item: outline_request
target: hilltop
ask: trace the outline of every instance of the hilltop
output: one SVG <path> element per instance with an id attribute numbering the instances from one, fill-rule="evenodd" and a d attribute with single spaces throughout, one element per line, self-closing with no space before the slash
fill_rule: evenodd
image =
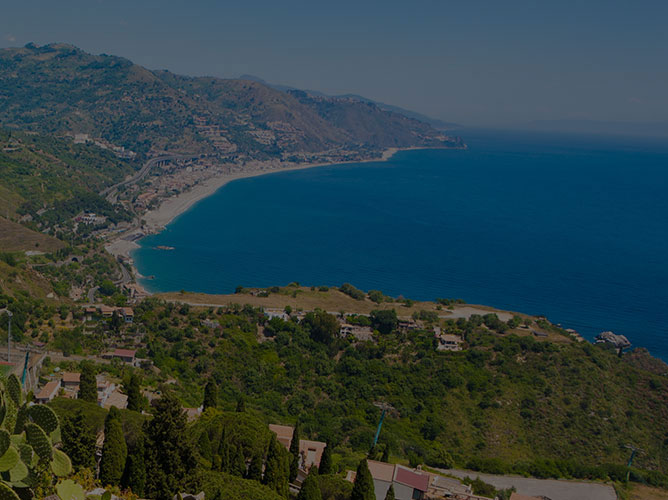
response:
<path id="1" fill-rule="evenodd" d="M 211 155 L 229 160 L 244 158 L 287 158 L 297 153 L 338 150 L 364 152 L 371 156 L 388 147 L 462 147 L 461 140 L 446 135 L 427 124 L 398 113 L 385 111 L 375 104 L 350 98 L 317 97 L 279 91 L 259 82 L 207 77 L 185 77 L 166 71 L 152 71 L 121 57 L 89 54 L 71 45 L 51 44 L 39 47 L 29 43 L 26 47 L 0 50 L 0 125 L 53 134 L 89 134 L 141 154 L 167 150 Z"/>

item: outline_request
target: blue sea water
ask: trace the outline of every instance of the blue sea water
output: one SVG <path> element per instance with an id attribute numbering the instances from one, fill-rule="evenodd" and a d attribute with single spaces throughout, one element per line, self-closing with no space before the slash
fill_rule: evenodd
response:
<path id="1" fill-rule="evenodd" d="M 237 285 L 265 287 L 297 281 L 304 285 L 339 285 L 347 281 L 364 290 L 379 289 L 389 295 L 424 300 L 445 296 L 532 314 L 544 314 L 554 322 L 574 328 L 590 339 L 605 329 L 627 335 L 635 345 L 647 347 L 655 355 L 668 359 L 668 141 L 641 139 L 470 130 L 462 133 L 469 150 L 426 150 L 402 152 L 386 162 L 343 165 L 279 173 L 232 182 L 173 221 L 162 233 L 145 238 L 133 256 L 141 274 L 156 277 L 143 283 L 151 291 L 183 290 L 229 294 Z M 156 245 L 174 246 L 174 251 L 155 250 Z"/>

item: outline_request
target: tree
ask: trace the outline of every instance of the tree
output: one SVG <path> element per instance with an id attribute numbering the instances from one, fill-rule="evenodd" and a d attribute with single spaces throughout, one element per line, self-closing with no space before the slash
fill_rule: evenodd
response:
<path id="1" fill-rule="evenodd" d="M 103 280 L 99 287 L 99 289 L 100 293 L 106 296 L 110 296 L 114 294 L 117 290 L 115 286 L 111 280 L 110 279 L 107 279 Z"/>
<path id="2" fill-rule="evenodd" d="M 290 465 L 289 482 L 293 482 L 297 476 L 298 472 L 299 463 L 300 455 L 300 430 L 299 419 L 295 425 L 292 438 L 290 444 L 289 451 L 291 456 L 290 459 Z"/>
<path id="3" fill-rule="evenodd" d="M 201 456 L 210 461 L 214 460 L 213 459 L 213 455 L 211 443 L 208 433 L 205 429 L 200 435 L 198 442 L 198 448 Z"/>
<path id="4" fill-rule="evenodd" d="M 383 452 L 381 459 L 382 462 L 389 462 L 389 445 L 387 444 L 385 444 Z"/>
<path id="5" fill-rule="evenodd" d="M 157 500 L 171 500 L 175 492 L 187 490 L 190 485 L 189 480 L 196 465 L 194 453 L 190 437 L 187 432 L 187 420 L 180 403 L 173 395 L 167 394 L 160 399 L 155 406 L 152 419 L 146 423 L 146 483 L 145 496 Z"/>
<path id="6" fill-rule="evenodd" d="M 386 494 L 385 499 L 386 500 L 395 500 L 395 495 L 394 491 L 393 484 L 390 484 L 390 486 Z"/>
<path id="7" fill-rule="evenodd" d="M 303 324 L 307 326 L 310 332 L 310 335 L 313 340 L 321 343 L 328 344 L 335 338 L 339 330 L 339 324 L 335 316 L 327 313 L 321 310 L 307 313 L 303 320 Z"/>
<path id="8" fill-rule="evenodd" d="M 243 449 L 241 445 L 237 445 L 234 453 L 234 457 L 233 461 L 231 465 L 231 469 L 230 473 L 237 476 L 242 477 L 246 476 L 246 460 L 243 453 Z"/>
<path id="9" fill-rule="evenodd" d="M 84 401 L 95 403 L 97 403 L 97 383 L 94 369 L 92 365 L 87 363 L 83 365 L 81 372 L 78 398 Z"/>
<path id="10" fill-rule="evenodd" d="M 362 459 L 359 464 L 357 470 L 352 492 L 351 495 L 350 500 L 375 500 L 374 483 L 370 472 L 368 468 L 367 459 Z"/>
<path id="11" fill-rule="evenodd" d="M 318 482 L 318 475 L 315 467 L 313 467 L 304 481 L 296 500 L 322 500 L 322 496 Z"/>
<path id="12" fill-rule="evenodd" d="M 204 392 L 203 409 L 206 410 L 209 408 L 215 408 L 217 405 L 217 386 L 213 380 L 208 380 L 205 386 Z"/>
<path id="13" fill-rule="evenodd" d="M 85 423 L 84 416 L 81 410 L 77 410 L 73 415 L 65 415 L 62 420 L 61 431 L 63 450 L 70 458 L 73 466 L 75 470 L 86 468 L 95 469 L 95 451 L 96 437 L 92 430 Z"/>
<path id="14" fill-rule="evenodd" d="M 370 317 L 373 327 L 382 334 L 388 334 L 395 330 L 398 324 L 396 312 L 393 308 L 392 310 L 376 310 L 372 311 Z"/>
<path id="15" fill-rule="evenodd" d="M 332 464 L 331 447 L 328 441 L 322 455 L 318 472 L 320 475 L 331 474 L 332 472 Z"/>
<path id="16" fill-rule="evenodd" d="M 217 454 L 219 458 L 218 468 L 221 472 L 225 472 L 229 473 L 231 469 L 231 464 L 230 447 L 229 442 L 227 438 L 225 428 L 223 428 L 221 436 L 219 443 Z"/>
<path id="17" fill-rule="evenodd" d="M 123 321 L 120 314 L 117 309 L 115 310 L 112 315 L 111 319 L 110 324 L 111 329 L 116 333 L 118 333 L 123 323 Z"/>
<path id="18" fill-rule="evenodd" d="M 132 492 L 140 497 L 144 496 L 146 481 L 145 452 L 145 439 L 142 433 L 137 439 L 131 448 L 126 461 L 126 465 L 121 485 L 125 488 L 130 488 Z"/>
<path id="19" fill-rule="evenodd" d="M 263 479 L 263 483 L 275 491 L 280 495 L 287 498 L 288 496 L 288 482 L 289 468 L 285 451 L 277 440 L 276 435 L 272 433 L 272 435 L 268 450 L 264 475 Z"/>
<path id="20" fill-rule="evenodd" d="M 251 461 L 245 478 L 252 480 L 261 481 L 262 477 L 263 456 L 259 453 L 255 453 L 251 458 Z"/>
<path id="21" fill-rule="evenodd" d="M 245 401 L 243 395 L 240 395 L 237 401 L 237 403 L 236 412 L 241 413 L 245 412 Z"/>
<path id="22" fill-rule="evenodd" d="M 114 407 L 112 407 L 105 421 L 105 436 L 100 464 L 100 479 L 103 484 L 108 485 L 119 485 L 124 472 L 127 455 L 127 447 L 118 410 Z"/>
<path id="23" fill-rule="evenodd" d="M 138 375 L 133 372 L 128 381 L 123 387 L 124 391 L 128 397 L 127 404 L 127 409 L 134 411 L 141 411 L 143 406 L 143 397 L 141 393 L 140 383 L 140 379 Z"/>

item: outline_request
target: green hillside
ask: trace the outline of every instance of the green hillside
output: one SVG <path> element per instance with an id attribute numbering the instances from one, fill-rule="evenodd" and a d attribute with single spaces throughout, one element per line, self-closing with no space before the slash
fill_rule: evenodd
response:
<path id="1" fill-rule="evenodd" d="M 254 158 L 280 157 L 283 153 L 326 151 L 335 148 L 366 147 L 376 151 L 391 146 L 461 146 L 459 141 L 444 135 L 426 124 L 399 114 L 383 111 L 375 105 L 349 99 L 321 98 L 316 101 L 300 99 L 289 93 L 281 92 L 258 82 L 184 77 L 164 71 L 150 71 L 123 58 L 106 55 L 93 56 L 67 44 L 51 44 L 40 47 L 30 44 L 23 48 L 0 50 L 0 124 L 50 134 L 85 133 L 141 153 L 164 150 L 211 154 L 232 157 L 247 155 Z"/>
<path id="2" fill-rule="evenodd" d="M 373 402 L 384 401 L 397 409 L 387 419 L 381 435 L 381 448 L 389 446 L 390 454 L 438 466 L 457 465 L 495 471 L 555 475 L 571 467 L 581 472 L 603 463 L 624 464 L 629 454 L 623 446 L 631 442 L 647 452 L 637 460 L 640 467 L 668 472 L 664 422 L 668 416 L 668 384 L 664 375 L 650 371 L 634 356 L 618 358 L 614 353 L 588 343 L 556 343 L 518 335 L 492 316 L 442 322 L 443 329 L 464 336 L 468 348 L 461 352 L 437 352 L 430 328 L 407 333 L 376 334 L 373 342 L 352 343 L 338 338 L 322 342 L 321 324 L 308 317 L 300 322 L 275 319 L 265 324 L 260 334 L 257 311 L 251 307 L 215 310 L 163 305 L 149 299 L 136 308 L 137 317 L 149 334 L 145 353 L 165 375 L 179 379 L 181 397 L 191 406 L 201 403 L 201 388 L 207 377 L 218 382 L 227 407 L 232 409 L 241 394 L 249 405 L 276 421 L 291 422 L 300 418 L 307 433 L 355 453 L 368 451 L 380 414 Z M 219 322 L 221 329 L 204 328 L 200 322 L 206 318 Z"/>

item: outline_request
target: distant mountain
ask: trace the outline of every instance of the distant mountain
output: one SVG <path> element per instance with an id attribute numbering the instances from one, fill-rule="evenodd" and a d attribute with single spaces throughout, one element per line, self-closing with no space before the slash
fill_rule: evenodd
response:
<path id="1" fill-rule="evenodd" d="M 668 137 L 668 122 L 639 122 L 617 121 L 575 120 L 541 120 L 530 122 L 521 127 L 532 130 L 543 131 L 565 132 L 580 133 L 603 134 L 638 136 L 653 137 Z"/>
<path id="2" fill-rule="evenodd" d="M 259 77 L 252 75 L 244 74 L 239 77 L 240 80 L 245 80 L 257 82 L 285 92 L 297 90 L 302 90 L 308 94 L 315 97 L 325 97 L 356 100 L 361 102 L 374 104 L 382 110 L 397 113 L 402 115 L 428 124 L 438 130 L 446 131 L 461 128 L 461 125 L 452 122 L 448 122 L 435 118 L 430 117 L 420 113 L 396 106 L 377 101 L 355 94 L 345 94 L 332 96 L 319 91 L 300 89 L 294 87 L 269 83 Z"/>
<path id="3" fill-rule="evenodd" d="M 71 45 L 52 44 L 39 47 L 30 43 L 25 47 L 0 50 L 0 125 L 51 134 L 84 133 L 118 147 L 125 147 L 143 155 L 165 150 L 214 155 L 226 160 L 285 158 L 296 153 L 340 150 L 374 152 L 390 147 L 458 147 L 462 141 L 438 131 L 428 124 L 401 114 L 386 111 L 377 105 L 347 98 L 296 95 L 290 92 L 282 92 L 256 81 L 205 77 L 185 77 L 166 71 L 151 71 L 121 57 L 89 54 Z"/>

